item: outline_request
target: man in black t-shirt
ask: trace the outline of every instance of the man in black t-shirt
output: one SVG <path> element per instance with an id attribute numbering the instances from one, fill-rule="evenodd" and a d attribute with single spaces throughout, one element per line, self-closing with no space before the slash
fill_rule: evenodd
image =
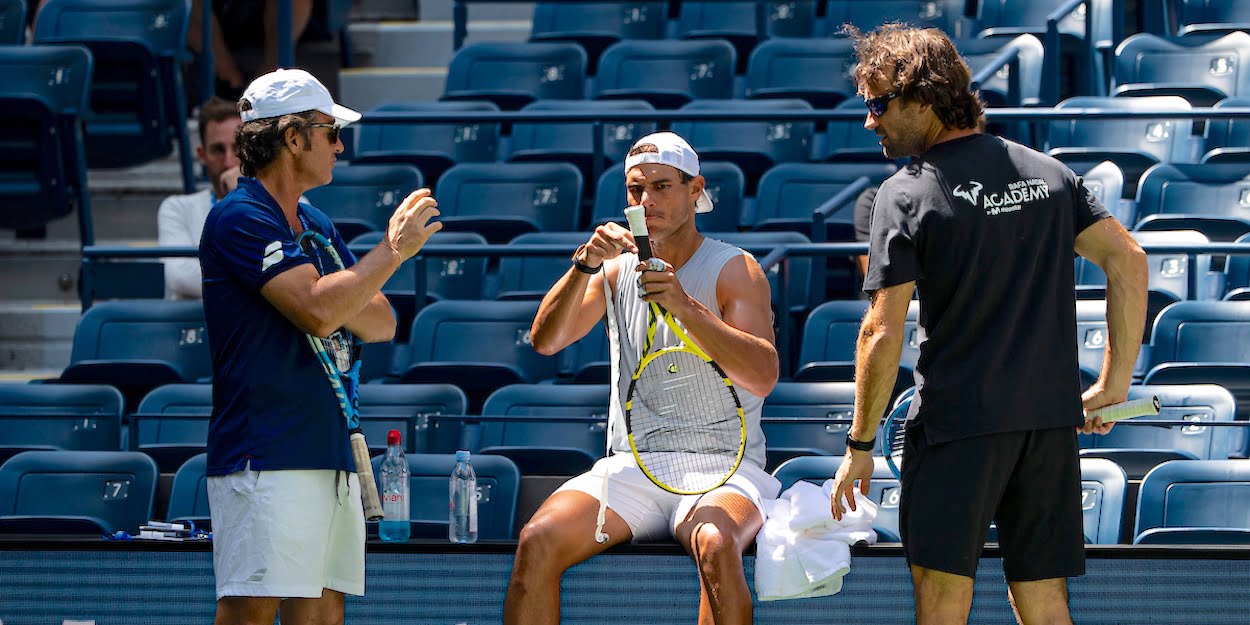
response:
<path id="1" fill-rule="evenodd" d="M 855 417 L 831 502 L 833 516 L 841 519 L 857 479 L 865 495 L 872 472 L 872 441 L 894 385 L 908 304 L 915 288 L 920 296 L 920 323 L 926 335 L 915 370 L 917 390 L 911 404 L 901 480 L 900 532 L 912 574 L 918 624 L 966 623 L 971 604 L 973 579 L 990 523 L 996 521 L 1012 603 L 1020 623 L 1069 623 L 1065 578 L 1085 573 L 1076 431 L 1105 433 L 1113 425 L 1083 418 L 1083 411 L 1126 400 L 1145 316 L 1146 272 L 1144 252 L 1066 166 L 1034 150 L 975 130 L 983 105 L 969 87 L 970 71 L 945 33 L 890 24 L 867 34 L 852 30 L 858 61 L 854 77 L 869 109 L 864 126 L 878 135 L 887 158 L 914 157 L 912 162 L 882 184 L 872 210 L 869 257 L 863 289 L 872 296 L 857 342 Z M 1108 345 L 1101 378 L 1082 395 L 1078 372 L 1073 265 L 1074 252 L 1090 259 L 1108 273 Z"/>

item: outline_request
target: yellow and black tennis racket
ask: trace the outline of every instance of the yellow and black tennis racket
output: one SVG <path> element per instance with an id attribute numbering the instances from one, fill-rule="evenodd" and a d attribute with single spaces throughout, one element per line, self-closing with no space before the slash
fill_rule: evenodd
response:
<path id="1" fill-rule="evenodd" d="M 737 393 L 730 379 L 712 359 L 694 343 L 668 312 L 651 302 L 643 354 L 631 379 L 624 408 L 629 444 L 639 466 L 650 480 L 664 490 L 681 495 L 703 494 L 723 485 L 736 471 L 743 458 L 746 441 L 745 416 Z M 653 350 L 658 322 L 661 318 L 679 341 L 680 345 Z"/>

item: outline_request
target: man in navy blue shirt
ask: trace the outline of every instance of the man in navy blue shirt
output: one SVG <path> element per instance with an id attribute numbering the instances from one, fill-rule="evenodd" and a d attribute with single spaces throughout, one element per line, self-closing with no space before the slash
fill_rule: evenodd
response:
<path id="1" fill-rule="evenodd" d="M 832 513 L 838 519 L 853 502 L 854 482 L 868 494 L 875 433 L 894 386 L 909 302 L 917 290 L 925 339 L 915 368 L 916 390 L 909 413 L 901 474 L 900 534 L 914 584 L 917 624 L 966 624 L 971 605 L 975 573 L 991 521 L 997 522 L 1005 575 L 1017 620 L 1025 625 L 1070 623 L 1065 579 L 1085 573 L 1077 431 L 1106 433 L 1112 426 L 1081 412 L 1126 400 L 1145 318 L 1146 266 L 1142 250 L 1067 166 L 1032 149 L 976 130 L 983 104 L 970 86 L 970 70 L 942 31 L 887 24 L 866 35 L 852 30 L 858 62 L 854 76 L 868 109 L 864 127 L 876 133 L 887 158 L 914 158 L 880 186 L 873 206 L 864 290 L 872 295 L 857 341 L 855 416 L 833 490 Z M 1073 263 L 1075 253 L 1088 258 L 1106 271 L 1108 342 L 1100 378 L 1082 395 L 1078 371 Z"/>
<path id="2" fill-rule="evenodd" d="M 380 287 L 439 228 L 437 204 L 427 188 L 413 191 L 394 212 L 382 241 L 357 262 L 325 213 L 299 200 L 304 191 L 330 182 L 336 157 L 344 148 L 338 137 L 342 127 L 359 119 L 361 114 L 336 104 L 322 84 L 303 70 L 278 70 L 254 80 L 237 104 L 243 121 L 235 136 L 242 175 L 237 188 L 216 204 L 207 217 L 200 245 L 205 313 L 214 372 L 213 411 L 208 440 L 208 493 L 212 511 L 218 624 L 272 623 L 280 608 L 284 622 L 342 623 L 344 593 L 363 595 L 365 534 L 362 508 L 346 424 L 334 394 L 304 334 L 324 337 L 344 327 L 366 342 L 391 340 L 397 323 Z M 337 248 L 347 269 L 323 277 L 296 241 L 306 229 L 320 232 Z"/>

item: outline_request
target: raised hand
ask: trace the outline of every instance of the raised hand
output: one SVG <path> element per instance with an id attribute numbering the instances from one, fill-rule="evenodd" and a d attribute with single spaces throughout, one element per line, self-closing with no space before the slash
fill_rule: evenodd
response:
<path id="1" fill-rule="evenodd" d="M 433 219 L 441 214 L 437 207 L 437 202 L 428 188 L 421 188 L 414 191 L 407 196 L 391 216 L 383 242 L 393 249 L 400 257 L 401 262 L 406 260 L 417 254 L 432 234 L 442 229 L 443 224 Z"/>

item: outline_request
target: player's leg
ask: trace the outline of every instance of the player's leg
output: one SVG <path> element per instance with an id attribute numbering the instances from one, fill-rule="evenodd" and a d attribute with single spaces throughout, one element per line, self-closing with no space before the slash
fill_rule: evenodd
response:
<path id="1" fill-rule="evenodd" d="M 281 599 L 274 597 L 239 597 L 227 596 L 218 599 L 214 621 L 214 625 L 272 625 L 278 613 Z"/>
<path id="2" fill-rule="evenodd" d="M 1084 574 L 1084 541 L 1082 520 L 1079 456 L 1077 438 L 1072 428 L 1056 428 L 1029 433 L 1019 465 L 1009 481 L 997 514 L 1005 575 L 1009 585 L 1010 599 L 1018 621 L 1025 625 L 1071 624 L 1065 578 Z"/>
<path id="3" fill-rule="evenodd" d="M 917 623 L 924 625 L 966 624 L 971 605 L 975 573 L 988 531 L 1013 466 L 1023 446 L 1024 434 L 1011 433 L 980 436 L 935 444 L 927 443 L 923 426 L 908 427 L 901 478 L 900 533 L 913 581 Z"/>
<path id="4" fill-rule="evenodd" d="M 511 625 L 559 623 L 560 577 L 568 568 L 593 556 L 614 545 L 630 541 L 635 535 L 634 528 L 646 522 L 645 505 L 630 505 L 647 493 L 646 488 L 658 491 L 635 466 L 628 466 L 632 456 L 616 455 L 601 460 L 589 471 L 568 481 L 545 501 L 521 530 L 514 565 L 505 600 L 504 622 Z M 606 467 L 612 468 L 604 530 L 610 538 L 604 543 L 595 542 L 595 534 L 600 495 Z"/>
<path id="5" fill-rule="evenodd" d="M 686 497 L 674 512 L 674 535 L 695 561 L 700 581 L 700 600 L 699 623 L 723 625 L 752 622 L 752 599 L 743 568 L 742 555 L 745 549 L 752 544 L 764 520 L 764 500 L 775 498 L 780 487 L 776 479 L 755 465 L 744 462 L 734 476 L 723 486 L 701 497 Z"/>
<path id="6" fill-rule="evenodd" d="M 288 599 L 282 602 L 280 625 L 342 625 L 344 621 L 344 595 L 339 592 L 326 589 L 320 598 L 308 598 Z"/>

